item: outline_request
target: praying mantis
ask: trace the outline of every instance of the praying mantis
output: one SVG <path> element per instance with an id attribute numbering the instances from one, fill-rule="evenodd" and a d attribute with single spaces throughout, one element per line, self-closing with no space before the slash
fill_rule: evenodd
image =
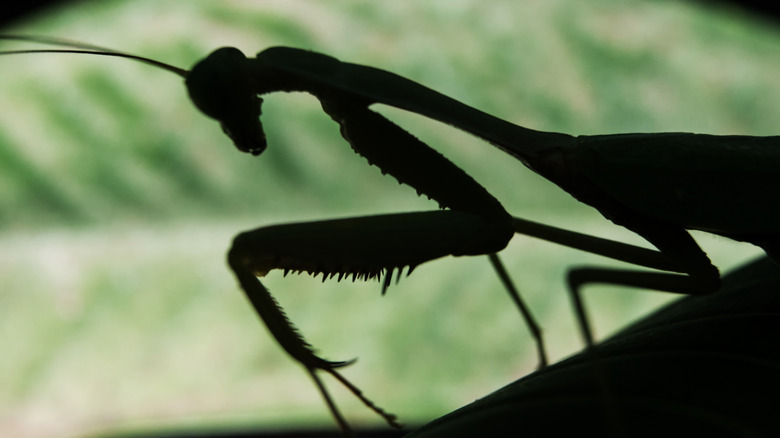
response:
<path id="1" fill-rule="evenodd" d="M 345 436 L 352 433 L 316 373 L 321 370 L 332 375 L 393 426 L 399 426 L 394 417 L 372 403 L 336 370 L 352 362 L 325 360 L 316 355 L 258 279 L 274 269 L 306 272 L 328 278 L 381 279 L 383 290 L 406 269 L 407 276 L 419 264 L 446 256 L 488 255 L 510 291 L 514 290 L 496 255 L 517 234 L 524 234 L 627 262 L 650 270 L 622 270 L 594 267 L 574 268 L 566 278 L 584 341 L 590 349 L 595 343 L 581 296 L 582 287 L 594 282 L 694 295 L 714 292 L 720 285 L 720 273 L 686 230 L 700 230 L 757 245 L 779 262 L 778 211 L 766 208 L 763 192 L 780 189 L 774 164 L 780 159 L 779 137 L 721 136 L 685 133 L 629 134 L 578 136 L 532 130 L 501 120 L 405 78 L 383 70 L 344 62 L 323 54 L 286 47 L 270 47 L 251 59 L 235 48 L 220 48 L 188 71 L 148 59 L 88 45 L 64 43 L 77 49 L 70 52 L 126 57 L 164 68 L 184 77 L 191 100 L 206 115 L 217 120 L 240 151 L 259 156 L 267 146 L 260 119 L 263 94 L 275 92 L 307 92 L 319 100 L 325 113 L 340 125 L 342 137 L 368 162 L 439 203 L 441 210 L 270 226 L 237 235 L 228 254 L 228 264 L 257 313 L 281 347 L 309 372 Z M 637 233 L 657 249 L 649 249 L 574 232 L 511 216 L 491 194 L 458 167 L 395 124 L 368 108 L 375 104 L 388 105 L 452 125 L 494 145 L 617 224 Z M 32 37 L 34 41 L 63 44 L 64 42 Z M 7 39 L 32 39 L 5 35 Z"/>

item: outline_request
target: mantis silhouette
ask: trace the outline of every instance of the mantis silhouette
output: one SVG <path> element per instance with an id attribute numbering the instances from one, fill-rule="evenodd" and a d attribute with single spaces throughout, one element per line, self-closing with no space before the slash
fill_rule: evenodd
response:
<path id="1" fill-rule="evenodd" d="M 684 133 L 634 134 L 578 136 L 527 129 L 492 116 L 391 72 L 343 62 L 324 54 L 277 46 L 248 59 L 236 48 L 220 48 L 188 71 L 144 58 L 82 44 L 66 43 L 79 49 L 70 52 L 127 57 L 161 67 L 183 76 L 192 102 L 206 115 L 217 120 L 240 151 L 259 156 L 267 146 L 261 122 L 261 95 L 274 92 L 307 92 L 319 100 L 325 112 L 340 125 L 341 133 L 353 150 L 386 173 L 439 203 L 440 210 L 270 226 L 237 235 L 228 254 L 228 263 L 254 308 L 280 345 L 309 371 L 341 429 L 349 436 L 350 430 L 315 371 L 329 372 L 394 427 L 396 418 L 377 407 L 336 371 L 352 362 L 331 362 L 317 357 L 258 278 L 272 270 L 303 271 L 326 278 L 380 279 L 384 289 L 406 269 L 408 274 L 421 263 L 446 256 L 488 255 L 509 290 L 514 290 L 496 255 L 517 232 L 652 269 L 633 270 L 593 267 L 574 268 L 568 274 L 567 283 L 585 343 L 590 349 L 595 344 L 580 292 L 585 284 L 602 283 L 686 294 L 705 294 L 718 290 L 721 275 L 687 230 L 701 230 L 759 246 L 776 261 L 780 261 L 780 211 L 765 206 L 765 192 L 780 190 L 776 164 L 780 158 L 779 137 L 724 136 Z M 573 232 L 511 216 L 492 195 L 458 167 L 395 124 L 368 107 L 382 103 L 449 124 L 493 144 L 614 222 L 642 236 L 655 250 Z M 542 364 L 545 356 L 538 336 Z M 37 38 L 41 42 L 63 42 Z"/>

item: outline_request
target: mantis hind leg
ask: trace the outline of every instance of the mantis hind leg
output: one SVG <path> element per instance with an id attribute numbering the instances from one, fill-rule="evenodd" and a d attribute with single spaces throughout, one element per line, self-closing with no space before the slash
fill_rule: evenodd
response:
<path id="1" fill-rule="evenodd" d="M 583 338 L 588 348 L 592 348 L 595 343 L 593 334 L 581 295 L 581 288 L 588 284 L 605 284 L 692 295 L 708 294 L 716 291 L 721 283 L 719 273 L 693 239 L 684 229 L 658 227 L 650 230 L 646 229 L 640 234 L 659 249 L 654 250 L 562 229 L 518 218 L 513 218 L 513 224 L 516 233 L 523 234 L 644 267 L 658 270 L 662 272 L 593 267 L 574 268 L 568 273 L 567 283 Z"/>
<path id="2" fill-rule="evenodd" d="M 673 274 L 603 268 L 582 267 L 570 270 L 567 279 L 568 287 L 573 303 L 583 338 L 588 348 L 592 348 L 595 344 L 593 333 L 582 298 L 582 286 L 589 284 L 603 284 L 691 295 L 699 295 L 712 293 L 716 291 L 720 283 L 719 276 L 697 275 L 697 273 L 689 274 Z"/>

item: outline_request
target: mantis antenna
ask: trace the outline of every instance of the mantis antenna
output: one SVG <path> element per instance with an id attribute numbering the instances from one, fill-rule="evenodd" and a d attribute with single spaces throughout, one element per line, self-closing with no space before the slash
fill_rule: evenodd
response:
<path id="1" fill-rule="evenodd" d="M 71 47 L 74 49 L 40 49 L 20 50 L 0 51 L 0 55 L 26 54 L 39 53 L 66 53 L 85 54 L 103 56 L 110 56 L 131 59 L 169 71 L 181 77 L 186 78 L 189 71 L 163 62 L 140 56 L 117 51 L 103 47 L 75 41 L 63 39 L 41 36 L 7 35 L 0 35 L 0 40 L 8 40 L 25 41 L 67 47 Z"/>

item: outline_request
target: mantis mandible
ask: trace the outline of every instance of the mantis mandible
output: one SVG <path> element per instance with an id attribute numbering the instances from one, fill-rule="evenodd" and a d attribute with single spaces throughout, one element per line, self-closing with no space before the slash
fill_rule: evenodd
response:
<path id="1" fill-rule="evenodd" d="M 320 101 L 325 112 L 340 125 L 341 133 L 353 150 L 388 174 L 438 202 L 443 211 L 407 213 L 264 227 L 237 236 L 227 257 L 230 266 L 260 317 L 283 348 L 309 371 L 341 428 L 349 435 L 349 429 L 314 371 L 321 370 L 333 375 L 392 425 L 395 418 L 373 405 L 335 370 L 350 362 L 330 362 L 316 356 L 257 278 L 274 269 L 304 271 L 325 277 L 382 278 L 384 288 L 407 267 L 407 275 L 417 265 L 440 257 L 489 254 L 492 261 L 517 232 L 656 270 L 628 270 L 593 267 L 575 268 L 568 273 L 567 282 L 585 343 L 590 349 L 595 343 L 581 297 L 581 287 L 595 282 L 686 294 L 712 293 L 719 288 L 720 274 L 687 230 L 700 230 L 757 245 L 776 261 L 780 261 L 779 211 L 766 207 L 765 193 L 780 190 L 775 163 L 780 159 L 779 137 L 721 136 L 688 133 L 628 134 L 578 136 L 527 129 L 492 116 L 391 72 L 343 62 L 324 54 L 286 47 L 273 47 L 250 59 L 234 48 L 219 48 L 188 72 L 153 61 L 82 44 L 77 52 L 129 57 L 156 65 L 184 76 L 191 100 L 204 114 L 217 120 L 239 150 L 258 156 L 267 146 L 260 119 L 262 99 L 258 96 L 276 91 L 309 93 Z M 615 223 L 637 233 L 657 249 L 653 250 L 536 223 L 508 215 L 500 203 L 461 169 L 398 126 L 368 108 L 377 103 L 410 111 L 451 125 L 493 144 Z"/>

